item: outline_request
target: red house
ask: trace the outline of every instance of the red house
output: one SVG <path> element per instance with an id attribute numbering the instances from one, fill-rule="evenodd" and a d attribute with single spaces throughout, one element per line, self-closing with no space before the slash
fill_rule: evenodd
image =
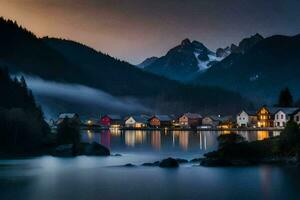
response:
<path id="1" fill-rule="evenodd" d="M 108 127 L 112 127 L 113 126 L 118 127 L 120 126 L 122 121 L 121 116 L 117 115 L 105 115 L 101 117 L 100 121 L 100 125 Z"/>

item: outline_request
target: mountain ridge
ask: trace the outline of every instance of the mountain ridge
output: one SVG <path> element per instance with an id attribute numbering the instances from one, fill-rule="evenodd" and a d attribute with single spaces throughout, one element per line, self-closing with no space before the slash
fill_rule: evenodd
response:
<path id="1" fill-rule="evenodd" d="M 60 83 L 75 84 L 81 84 L 92 88 L 99 89 L 116 97 L 121 98 L 133 97 L 138 99 L 145 105 L 152 108 L 152 112 L 163 112 L 168 113 L 185 112 L 191 110 L 202 112 L 233 112 L 248 103 L 237 93 L 225 90 L 218 87 L 195 86 L 183 84 L 176 81 L 168 80 L 163 77 L 146 72 L 126 62 L 118 60 L 77 42 L 66 40 L 46 37 L 42 38 L 38 38 L 28 33 L 27 29 L 23 29 L 16 23 L 2 18 L 0 21 L 0 41 L 2 45 L 0 47 L 0 63 L 2 67 L 7 67 L 11 71 L 18 73 L 23 73 L 39 77 L 49 81 L 56 81 Z M 226 101 L 221 101 L 221 96 L 227 96 Z M 80 106 L 75 106 L 74 109 L 80 109 Z"/>

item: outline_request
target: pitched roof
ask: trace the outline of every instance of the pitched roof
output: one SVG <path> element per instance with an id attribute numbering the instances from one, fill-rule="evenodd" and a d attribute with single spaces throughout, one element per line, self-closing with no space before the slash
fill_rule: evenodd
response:
<path id="1" fill-rule="evenodd" d="M 257 115 L 257 112 L 253 110 L 243 110 L 237 115 L 240 115 L 243 111 L 249 115 L 249 116 L 253 116 Z"/>
<path id="2" fill-rule="evenodd" d="M 106 116 L 113 120 L 120 120 L 123 118 L 119 115 L 111 114 L 107 115 L 104 116 Z"/>
<path id="3" fill-rule="evenodd" d="M 210 118 L 214 121 L 220 121 L 221 122 L 228 121 L 232 120 L 232 116 L 209 116 L 209 118 Z"/>
<path id="4" fill-rule="evenodd" d="M 147 118 L 143 116 L 138 115 L 136 116 L 132 116 L 132 117 L 136 122 L 141 123 L 147 123 L 148 118 Z"/>
<path id="5" fill-rule="evenodd" d="M 158 118 L 160 121 L 171 121 L 172 120 L 170 116 L 166 115 L 155 115 L 154 117 Z"/>
<path id="6" fill-rule="evenodd" d="M 293 107 L 288 107 L 284 108 L 279 108 L 275 114 L 279 112 L 280 111 L 281 111 L 288 115 L 291 115 L 295 113 L 300 110 L 299 108 Z"/>
<path id="7" fill-rule="evenodd" d="M 199 114 L 195 113 L 186 113 L 181 116 L 183 116 L 184 115 L 189 118 L 192 119 L 198 119 L 203 117 Z"/>
<path id="8" fill-rule="evenodd" d="M 264 106 L 261 108 L 265 107 L 270 113 L 274 115 L 275 114 L 280 110 L 281 110 L 285 113 L 288 114 L 292 114 L 298 110 L 299 110 L 299 108 L 293 107 L 274 107 Z"/>

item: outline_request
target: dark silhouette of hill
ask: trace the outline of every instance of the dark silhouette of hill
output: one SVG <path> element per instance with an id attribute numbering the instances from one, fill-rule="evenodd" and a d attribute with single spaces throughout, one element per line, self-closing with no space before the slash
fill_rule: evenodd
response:
<path id="1" fill-rule="evenodd" d="M 116 96 L 121 97 L 130 96 L 140 99 L 144 104 L 153 108 L 153 111 L 168 112 L 179 112 L 191 110 L 205 112 L 233 112 L 246 104 L 239 94 L 215 87 L 197 86 L 186 85 L 143 71 L 128 63 L 111 57 L 79 43 L 72 41 L 50 38 L 38 38 L 32 33 L 21 27 L 15 22 L 0 18 L 0 64 L 8 68 L 15 73 L 19 72 L 41 77 L 42 78 L 48 80 L 80 84 L 99 89 Z"/>
<path id="2" fill-rule="evenodd" d="M 277 35 L 262 40 L 246 51 L 242 53 L 233 53 L 223 60 L 213 66 L 204 73 L 198 76 L 194 81 L 200 85 L 210 85 L 219 86 L 236 91 L 253 99 L 260 101 L 264 100 L 269 101 L 274 101 L 279 91 L 285 87 L 289 87 L 294 95 L 298 97 L 300 96 L 299 88 L 300 82 L 300 36 L 285 36 Z"/>

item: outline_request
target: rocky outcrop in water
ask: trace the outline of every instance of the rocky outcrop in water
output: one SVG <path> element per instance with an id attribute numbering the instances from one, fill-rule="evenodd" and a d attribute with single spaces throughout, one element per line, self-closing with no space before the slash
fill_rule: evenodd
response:
<path id="1" fill-rule="evenodd" d="M 53 156 L 64 157 L 69 157 L 82 155 L 91 156 L 108 156 L 111 154 L 110 153 L 109 149 L 102 145 L 95 142 L 94 142 L 90 144 L 88 143 L 80 143 L 79 145 L 69 144 L 61 145 L 55 148 L 53 153 L 52 154 Z"/>
<path id="2" fill-rule="evenodd" d="M 159 163 L 159 167 L 164 168 L 175 168 L 179 167 L 179 164 L 177 160 L 172 158 L 168 158 L 163 160 Z"/>

